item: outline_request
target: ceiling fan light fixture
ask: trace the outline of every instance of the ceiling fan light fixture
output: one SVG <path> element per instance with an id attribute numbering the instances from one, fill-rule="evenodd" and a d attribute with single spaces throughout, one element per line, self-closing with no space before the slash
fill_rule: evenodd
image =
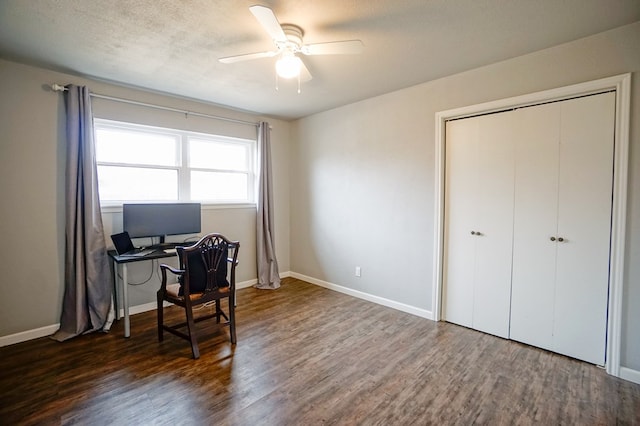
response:
<path id="1" fill-rule="evenodd" d="M 302 63 L 300 58 L 291 53 L 287 54 L 285 52 L 280 59 L 277 60 L 275 65 L 278 76 L 285 79 L 291 79 L 299 76 L 302 67 Z"/>

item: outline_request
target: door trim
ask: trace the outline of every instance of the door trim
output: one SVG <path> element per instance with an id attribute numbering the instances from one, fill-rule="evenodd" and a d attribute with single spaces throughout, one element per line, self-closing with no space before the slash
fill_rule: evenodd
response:
<path id="1" fill-rule="evenodd" d="M 606 370 L 608 374 L 619 377 L 620 373 L 620 363 L 623 285 L 624 281 L 625 241 L 627 202 L 629 128 L 630 122 L 630 94 L 631 74 L 627 73 L 597 80 L 495 101 L 438 112 L 435 115 L 435 192 L 434 233 L 435 237 L 432 294 L 432 314 L 435 321 L 441 321 L 441 303 L 443 281 L 444 201 L 445 127 L 445 121 L 502 111 L 549 102 L 558 101 L 608 91 L 616 91 L 616 110 L 615 119 L 613 191 L 609 283 L 608 317 L 606 351 Z"/>

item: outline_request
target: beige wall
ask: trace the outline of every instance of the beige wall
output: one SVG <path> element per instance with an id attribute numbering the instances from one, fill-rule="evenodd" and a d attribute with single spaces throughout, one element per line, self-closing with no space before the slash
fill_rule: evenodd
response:
<path id="1" fill-rule="evenodd" d="M 622 365 L 640 371 L 640 181 L 640 82 L 637 73 L 640 69 L 640 22 L 588 38 L 402 90 L 304 118 L 294 122 L 292 130 L 293 152 L 291 191 L 291 270 L 301 274 L 428 311 L 432 310 L 434 195 L 435 112 L 441 111 L 578 83 L 633 71 L 626 264 L 624 295 Z M 354 277 L 355 266 L 362 267 L 362 277 Z"/>
<path id="2" fill-rule="evenodd" d="M 0 337 L 50 326 L 59 322 L 61 302 L 64 290 L 64 172 L 65 168 L 64 107 L 61 94 L 52 92 L 46 85 L 53 83 L 86 85 L 96 93 L 204 113 L 256 122 L 265 118 L 214 106 L 126 88 L 0 60 L 0 127 L 2 134 L 0 149 L 0 233 L 5 242 L 0 245 L 3 272 L 0 280 L 3 295 L 0 299 Z M 135 106 L 94 98 L 93 106 L 96 117 L 255 139 L 257 130 L 253 127 Z M 290 123 L 279 120 L 268 119 L 272 127 L 272 158 L 274 169 L 276 246 L 281 272 L 289 271 L 289 183 Z M 207 208 L 202 212 L 203 231 L 217 231 L 241 242 L 240 263 L 238 271 L 238 282 L 256 279 L 255 252 L 255 207 L 223 209 Z M 143 262 L 130 268 L 130 278 L 133 283 L 152 277 L 148 284 L 130 288 L 131 306 L 154 302 L 159 282 L 155 263 Z M 109 235 L 122 229 L 121 211 L 107 210 L 103 215 L 107 243 L 111 245 Z"/>

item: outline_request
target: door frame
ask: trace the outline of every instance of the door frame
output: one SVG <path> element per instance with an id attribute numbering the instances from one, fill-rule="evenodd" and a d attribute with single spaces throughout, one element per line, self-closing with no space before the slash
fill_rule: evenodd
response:
<path id="1" fill-rule="evenodd" d="M 610 91 L 615 91 L 616 95 L 613 190 L 611 234 L 608 311 L 607 315 L 606 370 L 608 374 L 619 377 L 620 373 L 620 365 L 622 305 L 624 274 L 626 215 L 627 209 L 628 157 L 630 115 L 630 95 L 631 73 L 615 76 L 544 91 L 439 112 L 435 114 L 435 190 L 434 236 L 435 234 L 432 304 L 432 317 L 436 322 L 441 320 L 441 311 L 443 279 L 444 245 L 445 141 L 445 125 L 448 120 L 464 118 L 522 107 L 551 102 Z"/>

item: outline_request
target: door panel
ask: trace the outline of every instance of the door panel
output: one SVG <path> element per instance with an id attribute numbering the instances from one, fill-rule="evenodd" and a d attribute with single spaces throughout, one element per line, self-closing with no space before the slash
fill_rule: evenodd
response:
<path id="1" fill-rule="evenodd" d="M 503 337 L 508 337 L 510 299 L 514 155 L 510 118 L 511 112 L 447 122 L 445 206 L 445 255 L 444 318 L 449 321 Z"/>
<path id="2" fill-rule="evenodd" d="M 560 156 L 558 234 L 565 240 L 558 244 L 555 303 L 554 345 L 557 352 L 604 366 L 606 337 L 609 253 L 610 239 L 615 93 L 607 93 L 562 102 Z"/>
<path id="3" fill-rule="evenodd" d="M 478 177 L 476 171 L 478 121 L 474 119 L 450 121 L 446 123 L 445 206 L 444 264 L 443 309 L 443 318 L 447 321 L 468 327 L 472 327 L 475 266 L 475 238 L 469 233 L 475 226 L 475 211 Z"/>
<path id="4" fill-rule="evenodd" d="M 479 122 L 477 167 L 479 173 L 476 212 L 477 230 L 481 234 L 475 236 L 477 242 L 476 261 L 476 277 L 474 293 L 473 328 L 508 339 L 509 333 L 510 301 L 511 295 L 511 267 L 514 190 L 514 155 L 512 111 L 484 116 Z"/>
<path id="5" fill-rule="evenodd" d="M 552 335 L 554 310 L 553 305 L 555 274 L 556 243 L 549 240 L 557 234 L 557 213 L 559 114 L 560 106 L 556 103 L 520 109 L 516 111 L 516 155 L 513 260 L 510 339 L 519 341 L 550 350 L 553 345 Z"/>

